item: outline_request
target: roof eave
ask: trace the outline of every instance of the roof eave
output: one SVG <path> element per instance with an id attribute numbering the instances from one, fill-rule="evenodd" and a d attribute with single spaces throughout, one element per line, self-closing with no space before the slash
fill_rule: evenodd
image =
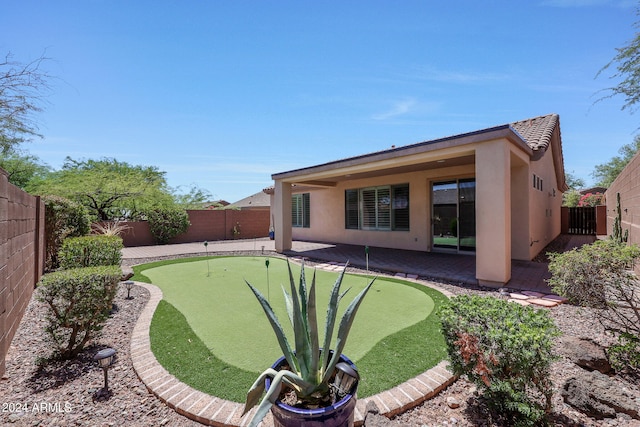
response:
<path id="1" fill-rule="evenodd" d="M 463 134 L 419 143 L 362 155 L 329 162 L 313 166 L 272 174 L 272 180 L 285 180 L 297 177 L 355 166 L 363 164 L 387 160 L 432 151 L 437 151 L 446 148 L 471 144 L 502 138 L 507 139 L 530 156 L 534 156 L 534 150 L 529 147 L 523 137 L 509 125 L 500 126 Z"/>

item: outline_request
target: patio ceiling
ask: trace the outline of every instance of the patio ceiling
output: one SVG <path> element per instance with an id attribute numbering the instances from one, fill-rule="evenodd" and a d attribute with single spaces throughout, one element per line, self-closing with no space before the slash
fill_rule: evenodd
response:
<path id="1" fill-rule="evenodd" d="M 352 170 L 349 168 L 334 169 L 332 174 L 325 174 L 321 177 L 315 176 L 299 177 L 291 183 L 298 187 L 302 186 L 329 187 L 333 187 L 339 182 L 385 176 L 429 170 L 434 170 L 458 166 L 471 165 L 475 164 L 475 154 L 467 154 L 462 156 L 447 158 L 443 158 L 430 161 L 422 161 L 417 163 L 390 165 L 383 167 L 378 166 L 377 168 L 372 164 L 365 170 Z"/>

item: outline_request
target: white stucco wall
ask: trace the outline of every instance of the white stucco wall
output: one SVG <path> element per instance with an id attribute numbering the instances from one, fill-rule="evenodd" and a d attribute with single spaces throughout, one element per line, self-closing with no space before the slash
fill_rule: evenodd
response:
<path id="1" fill-rule="evenodd" d="M 562 192 L 558 188 L 553 159 L 553 146 L 550 146 L 544 156 L 540 159 L 530 163 L 530 173 L 528 179 L 528 184 L 530 211 L 529 229 L 530 233 L 529 240 L 530 244 L 529 259 L 533 258 L 547 245 L 561 233 L 561 223 L 560 219 L 562 200 Z M 542 191 L 533 187 L 533 176 L 534 174 L 542 179 Z"/>

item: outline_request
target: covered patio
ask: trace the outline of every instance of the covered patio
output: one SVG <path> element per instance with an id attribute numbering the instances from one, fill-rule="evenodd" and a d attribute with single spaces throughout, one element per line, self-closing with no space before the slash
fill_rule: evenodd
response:
<path id="1" fill-rule="evenodd" d="M 474 276 L 463 281 L 496 288 L 522 280 L 514 266 L 525 265 L 536 282 L 543 279 L 528 263 L 560 233 L 560 211 L 563 193 L 566 189 L 558 114 L 550 114 L 513 123 L 467 133 L 371 153 L 289 171 L 273 174 L 274 187 L 263 190 L 272 196 L 271 211 L 275 236 L 275 251 L 288 254 L 295 250 L 292 241 L 325 242 L 339 247 L 366 246 L 420 253 L 420 259 L 438 260 L 428 267 L 434 278 L 459 277 L 459 261 L 450 263 L 445 260 L 463 259 Z M 462 255 L 452 259 L 447 255 Z"/>
<path id="2" fill-rule="evenodd" d="M 465 286 L 479 286 L 476 276 L 476 259 L 474 255 L 417 251 L 376 247 L 369 247 L 368 265 L 371 272 L 382 272 L 396 275 L 400 277 L 418 278 Z M 357 245 L 316 243 L 312 242 L 293 241 L 293 249 L 284 252 L 287 256 L 294 257 L 307 258 L 311 260 L 342 264 L 348 260 L 351 266 L 366 270 L 367 262 L 365 247 Z M 539 292 L 547 294 L 552 292 L 546 282 L 550 275 L 546 263 L 530 261 L 513 260 L 511 264 L 511 280 L 504 286 L 510 289 L 522 291 L 526 290 Z"/>
<path id="3" fill-rule="evenodd" d="M 369 247 L 369 270 L 373 273 L 380 272 L 412 278 L 416 276 L 421 279 L 439 281 L 465 287 L 479 285 L 475 275 L 475 256 L 463 254 L 441 253 L 374 247 Z M 207 252 L 201 242 L 178 244 L 132 247 L 123 249 L 123 264 L 129 266 L 160 259 L 202 255 L 217 255 L 248 254 L 268 256 L 275 251 L 274 241 L 266 239 L 248 239 L 244 240 L 220 241 L 208 242 Z M 344 244 L 332 244 L 293 240 L 291 249 L 284 254 L 291 257 L 306 258 L 313 261 L 340 264 L 349 261 L 351 266 L 366 270 L 367 263 L 364 246 Z M 547 264 L 530 261 L 514 261 L 511 266 L 512 277 L 505 287 L 516 290 L 527 290 L 545 293 L 551 292 L 545 281 L 549 276 Z M 586 242 L 579 241 L 578 245 Z"/>

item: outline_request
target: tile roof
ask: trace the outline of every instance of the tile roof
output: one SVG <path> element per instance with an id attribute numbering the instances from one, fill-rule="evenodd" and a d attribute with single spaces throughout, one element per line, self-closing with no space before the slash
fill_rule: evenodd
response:
<path id="1" fill-rule="evenodd" d="M 254 194 L 235 202 L 230 204 L 227 208 L 246 208 L 269 207 L 270 205 L 270 196 L 262 191 L 259 192 Z"/>
<path id="2" fill-rule="evenodd" d="M 546 150 L 551 142 L 551 138 L 554 131 L 559 122 L 559 118 L 558 114 L 549 114 L 547 115 L 516 122 L 510 124 L 511 128 L 515 130 L 526 142 L 533 150 Z"/>

